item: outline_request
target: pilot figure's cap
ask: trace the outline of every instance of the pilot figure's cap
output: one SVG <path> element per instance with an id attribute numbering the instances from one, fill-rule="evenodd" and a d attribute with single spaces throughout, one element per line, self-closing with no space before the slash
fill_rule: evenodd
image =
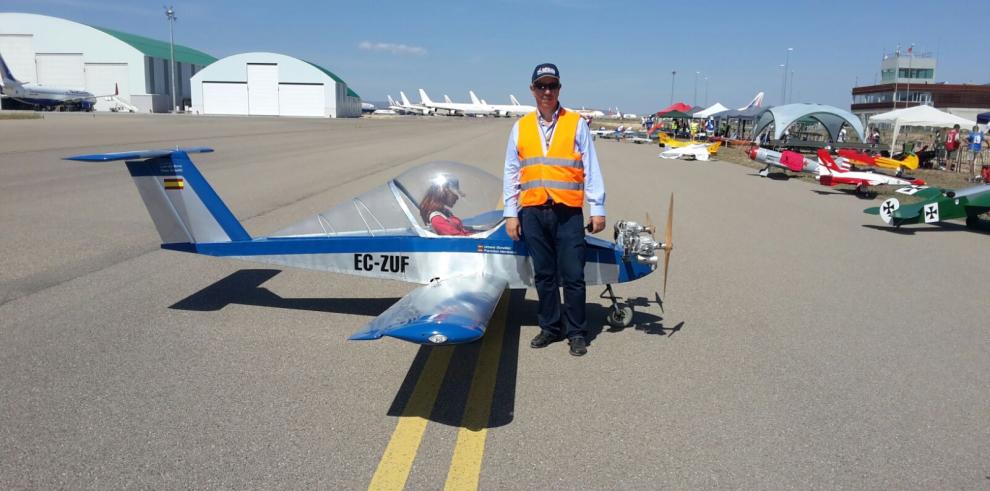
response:
<path id="1" fill-rule="evenodd" d="M 453 191 L 462 197 L 466 196 L 465 193 L 460 190 L 459 185 L 459 181 L 456 176 L 445 173 L 439 173 L 431 181 L 432 184 L 441 188 L 445 187 Z"/>

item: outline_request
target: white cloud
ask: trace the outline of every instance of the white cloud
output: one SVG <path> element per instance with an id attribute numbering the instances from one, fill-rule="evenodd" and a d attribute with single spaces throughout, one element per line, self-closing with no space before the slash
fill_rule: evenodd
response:
<path id="1" fill-rule="evenodd" d="M 364 51 L 381 52 L 389 52 L 394 55 L 401 55 L 424 56 L 427 52 L 426 48 L 415 46 L 410 46 L 405 44 L 389 43 L 375 43 L 368 41 L 363 41 L 358 44 L 358 48 Z"/>

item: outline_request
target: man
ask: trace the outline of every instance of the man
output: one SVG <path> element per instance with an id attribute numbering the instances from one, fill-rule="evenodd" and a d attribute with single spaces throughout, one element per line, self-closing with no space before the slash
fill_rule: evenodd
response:
<path id="1" fill-rule="evenodd" d="M 960 148 L 961 129 L 959 124 L 955 124 L 951 130 L 949 130 L 946 136 L 946 143 L 947 159 L 950 163 L 950 169 L 953 169 L 959 172 L 958 159 L 955 152 Z M 956 158 L 956 163 L 951 162 Z"/>
<path id="2" fill-rule="evenodd" d="M 584 267 L 585 261 L 585 229 L 595 234 L 605 228 L 605 189 L 589 128 L 578 114 L 561 107 L 558 100 L 561 87 L 559 71 L 554 64 L 544 63 L 534 68 L 530 88 L 536 101 L 537 111 L 524 116 L 513 127 L 507 145 L 504 172 L 504 213 L 507 233 L 514 240 L 524 240 L 532 260 L 539 301 L 538 319 L 541 331 L 531 342 L 531 348 L 542 348 L 565 337 L 569 340 L 571 355 L 582 356 L 587 352 L 586 336 Z M 586 200 L 589 205 L 591 217 L 588 225 L 584 226 L 583 205 Z M 564 305 L 561 309 L 560 286 L 564 289 Z"/>
<path id="3" fill-rule="evenodd" d="M 974 125 L 970 133 L 967 138 L 969 144 L 970 156 L 970 172 L 974 179 L 977 175 L 976 170 L 976 161 L 982 148 L 982 144 L 984 139 L 984 135 L 978 126 Z"/>

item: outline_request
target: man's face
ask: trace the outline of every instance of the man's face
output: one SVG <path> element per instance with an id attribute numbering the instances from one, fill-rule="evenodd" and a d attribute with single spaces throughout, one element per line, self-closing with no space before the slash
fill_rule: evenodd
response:
<path id="1" fill-rule="evenodd" d="M 559 94 L 561 86 L 558 79 L 551 77 L 543 77 L 536 80 L 531 86 L 532 91 L 538 107 L 541 112 L 553 111 L 557 107 Z"/>

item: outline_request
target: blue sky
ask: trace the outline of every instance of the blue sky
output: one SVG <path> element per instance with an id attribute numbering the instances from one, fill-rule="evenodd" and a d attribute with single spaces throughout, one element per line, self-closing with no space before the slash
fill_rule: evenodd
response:
<path id="1" fill-rule="evenodd" d="M 955 83 L 990 83 L 990 65 L 986 32 L 990 8 L 980 2 L 968 18 L 970 7 L 936 2 L 833 1 L 691 2 L 556 0 L 549 1 L 491 0 L 484 2 L 429 1 L 425 2 L 354 1 L 346 3 L 309 1 L 259 2 L 210 1 L 194 2 L 176 1 L 176 42 L 220 57 L 248 51 L 273 51 L 316 62 L 335 72 L 367 100 L 378 101 L 403 89 L 411 97 L 421 86 L 436 100 L 448 93 L 455 101 L 467 101 L 469 88 L 491 103 L 507 103 L 510 92 L 526 104 L 533 100 L 527 89 L 532 68 L 544 60 L 559 64 L 563 80 L 562 103 L 574 107 L 618 107 L 624 112 L 644 113 L 668 105 L 671 97 L 671 71 L 675 69 L 674 100 L 704 105 L 707 80 L 707 102 L 739 107 L 759 91 L 766 91 L 766 104 L 780 103 L 786 50 L 794 47 L 789 64 L 794 73 L 793 101 L 825 103 L 848 108 L 853 84 L 871 85 L 878 76 L 882 53 L 915 43 L 915 52 L 938 53 L 937 80 Z M 2 0 L 1 10 L 45 14 L 165 40 L 169 37 L 161 2 L 96 0 Z"/>

